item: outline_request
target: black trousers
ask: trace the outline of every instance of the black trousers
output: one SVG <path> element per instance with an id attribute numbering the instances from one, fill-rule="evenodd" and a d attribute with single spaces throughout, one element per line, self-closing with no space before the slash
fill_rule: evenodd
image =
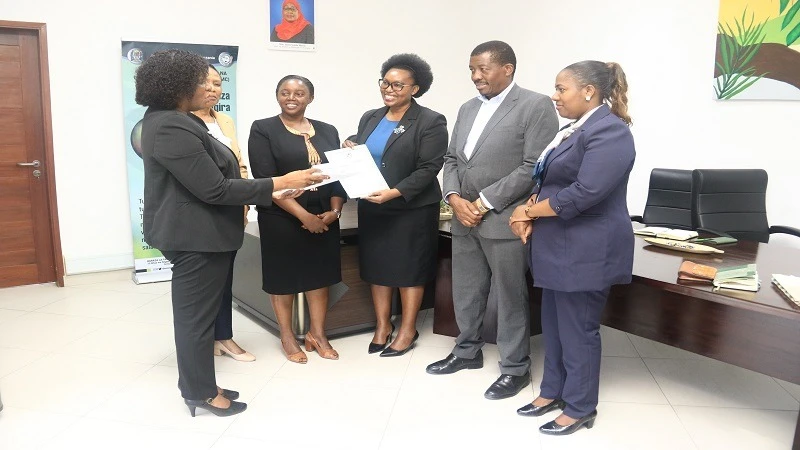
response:
<path id="1" fill-rule="evenodd" d="M 219 341 L 232 339 L 233 335 L 232 324 L 232 289 L 234 264 L 237 251 L 233 251 L 227 275 L 227 280 L 222 295 L 220 308 L 216 318 L 214 336 L 215 334 L 215 340 Z"/>
<path id="2" fill-rule="evenodd" d="M 172 295 L 174 330 L 179 376 L 178 386 L 184 399 L 198 400 L 214 398 L 217 394 L 214 366 L 213 346 L 214 340 L 214 323 L 219 310 L 226 279 L 226 275 L 231 263 L 232 252 L 161 251 L 172 264 Z"/>

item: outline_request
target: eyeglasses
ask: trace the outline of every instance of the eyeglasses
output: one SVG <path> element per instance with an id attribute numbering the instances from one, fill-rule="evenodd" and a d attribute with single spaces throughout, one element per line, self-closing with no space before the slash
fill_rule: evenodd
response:
<path id="1" fill-rule="evenodd" d="M 384 79 L 379 79 L 378 82 L 380 88 L 385 90 L 390 89 L 395 92 L 399 92 L 406 87 L 411 85 L 404 84 L 398 81 L 390 83 Z"/>

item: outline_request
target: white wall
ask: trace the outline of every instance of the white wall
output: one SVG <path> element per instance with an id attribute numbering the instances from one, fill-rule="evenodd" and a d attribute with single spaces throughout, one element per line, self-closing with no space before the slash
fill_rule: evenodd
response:
<path id="1" fill-rule="evenodd" d="M 316 0 L 317 51 L 311 54 L 268 50 L 267 0 L 240 0 L 233 2 L 202 0 L 176 2 L 143 0 L 130 4 L 93 0 L 0 0 L 0 19 L 48 23 L 48 31 L 55 159 L 62 244 L 68 274 L 132 266 L 121 106 L 119 46 L 121 39 L 240 45 L 237 89 L 239 137 L 246 144 L 250 122 L 279 112 L 274 100 L 275 82 L 286 73 L 304 74 L 316 84 L 316 101 L 309 107 L 308 116 L 335 124 L 342 138 L 353 132 L 363 111 L 381 105 L 376 85 L 380 64 L 394 52 L 417 52 L 432 64 L 435 76 L 433 88 L 420 102 L 448 116 L 450 127 L 460 104 L 475 94 L 467 69 L 469 51 L 478 43 L 491 39 L 505 40 L 515 48 L 519 60 L 517 81 L 524 86 L 550 95 L 555 75 L 562 67 L 581 59 L 616 60 L 626 70 L 631 88 L 631 106 L 638 157 L 629 188 L 629 207 L 635 214 L 643 209 L 649 173 L 653 167 L 695 168 L 700 167 L 735 168 L 762 167 L 770 173 L 768 207 L 771 223 L 800 226 L 800 210 L 793 202 L 797 147 L 791 138 L 800 108 L 793 102 L 715 102 L 711 89 L 718 1 L 677 0 L 666 2 L 574 0 L 568 4 L 542 0 L 508 0 L 502 7 L 479 0 L 408 0 L 398 3 L 357 0 Z M 775 240 L 800 247 L 795 239 Z"/>

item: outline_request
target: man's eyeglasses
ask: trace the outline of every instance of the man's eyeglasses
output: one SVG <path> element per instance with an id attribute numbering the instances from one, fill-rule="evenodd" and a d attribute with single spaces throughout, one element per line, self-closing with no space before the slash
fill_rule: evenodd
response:
<path id="1" fill-rule="evenodd" d="M 380 88 L 385 90 L 390 89 L 395 92 L 399 92 L 406 87 L 411 85 L 404 84 L 398 81 L 390 83 L 384 79 L 379 79 L 378 82 Z"/>

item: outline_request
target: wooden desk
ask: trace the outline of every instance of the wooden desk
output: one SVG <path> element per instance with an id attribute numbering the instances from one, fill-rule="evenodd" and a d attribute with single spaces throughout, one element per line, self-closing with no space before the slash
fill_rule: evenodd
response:
<path id="1" fill-rule="evenodd" d="M 800 275 L 800 250 L 745 241 L 732 245 L 719 246 L 726 253 L 710 255 L 694 254 L 658 248 L 636 237 L 632 284 L 615 286 L 611 292 L 602 323 L 610 327 L 794 383 L 800 383 L 800 308 L 785 299 L 771 283 L 772 273 Z M 725 290 L 713 291 L 709 285 L 679 284 L 677 278 L 679 266 L 685 259 L 719 268 L 756 262 L 762 286 L 758 292 Z M 451 279 L 440 270 L 435 307 L 434 332 L 454 336 L 459 330 L 446 311 L 452 308 L 451 291 L 440 285 L 451 283 Z M 536 288 L 531 295 L 531 321 L 540 322 L 540 294 Z M 800 416 L 798 418 L 794 448 L 800 449 Z M 496 324 L 486 323 L 483 328 L 494 332 Z"/>

